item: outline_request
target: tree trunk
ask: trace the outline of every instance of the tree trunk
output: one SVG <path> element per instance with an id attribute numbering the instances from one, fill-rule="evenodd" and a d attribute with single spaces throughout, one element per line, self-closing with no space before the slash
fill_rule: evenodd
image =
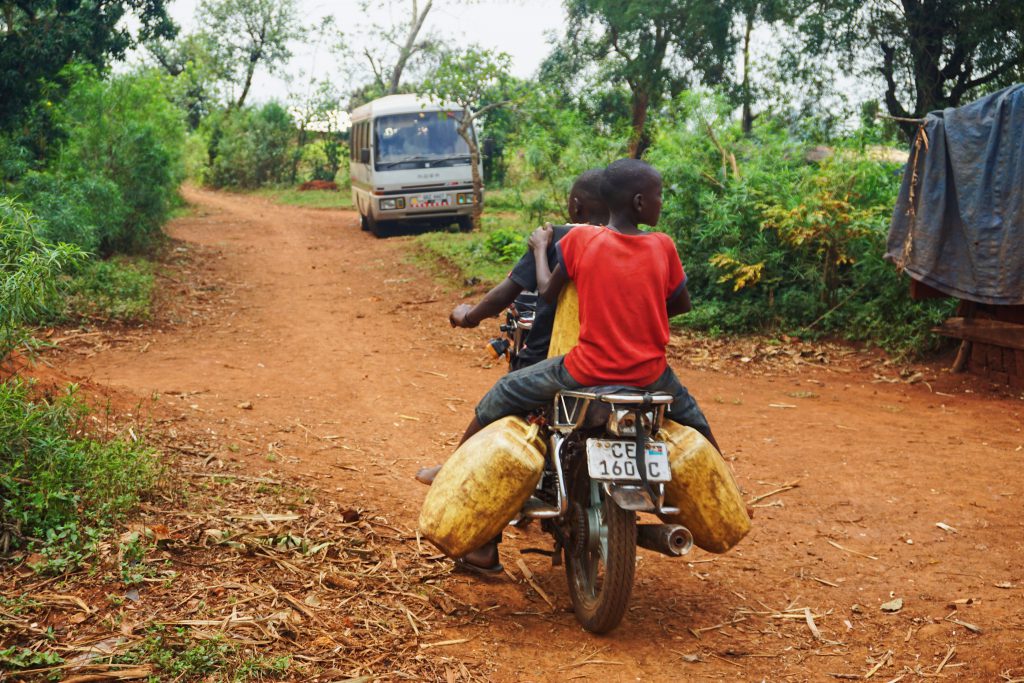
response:
<path id="1" fill-rule="evenodd" d="M 650 101 L 650 95 L 646 90 L 639 88 L 633 91 L 631 119 L 632 132 L 629 144 L 628 153 L 631 158 L 640 159 L 650 144 L 646 126 Z"/>
<path id="2" fill-rule="evenodd" d="M 307 134 L 306 127 L 306 121 L 303 121 L 298 132 L 297 147 L 293 154 L 290 182 L 294 185 L 297 181 L 297 171 L 301 159 L 302 151 L 306 143 Z"/>
<path id="3" fill-rule="evenodd" d="M 244 104 L 250 89 L 255 69 L 259 59 L 258 55 L 251 56 L 247 67 L 245 80 L 243 90 L 236 103 L 235 108 L 241 110 Z"/>
<path id="4" fill-rule="evenodd" d="M 750 85 L 749 81 L 750 49 L 750 41 L 753 25 L 753 13 L 748 13 L 746 17 L 746 23 L 743 47 L 743 78 L 741 86 L 742 108 L 742 133 L 747 136 L 751 134 L 754 117 L 752 113 L 752 107 Z"/>
<path id="5" fill-rule="evenodd" d="M 5 2 L 3 5 L 3 13 L 6 26 L 6 34 L 10 35 L 14 33 L 14 4 L 11 2 Z"/>
<path id="6" fill-rule="evenodd" d="M 466 142 L 470 151 L 471 174 L 473 189 L 473 209 L 472 218 L 474 231 L 479 231 L 482 226 L 483 200 L 483 179 L 479 167 L 480 156 L 477 142 L 473 133 L 473 121 L 467 110 L 463 110 L 463 120 L 458 129 L 458 133 Z"/>
<path id="7" fill-rule="evenodd" d="M 398 59 L 392 71 L 387 94 L 397 94 L 402 74 L 409 59 L 416 50 L 416 40 L 420 31 L 431 8 L 433 0 L 428 0 L 423 9 L 422 13 L 418 13 L 417 0 L 412 1 L 412 19 L 406 41 L 399 53 Z"/>

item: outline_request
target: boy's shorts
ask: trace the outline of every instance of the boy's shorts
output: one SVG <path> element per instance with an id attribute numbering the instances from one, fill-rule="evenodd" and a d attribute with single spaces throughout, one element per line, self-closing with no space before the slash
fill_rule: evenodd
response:
<path id="1" fill-rule="evenodd" d="M 505 374 L 485 395 L 476 407 L 476 416 L 481 425 L 486 425 L 508 415 L 523 414 L 550 403 L 558 392 L 564 390 L 577 390 L 585 388 L 570 375 L 563 362 L 564 357 L 560 356 L 544 360 L 526 368 Z M 651 392 L 661 392 L 673 394 L 673 402 L 667 412 L 667 417 L 678 423 L 692 427 L 707 438 L 711 439 L 711 432 L 705 417 L 694 399 L 680 382 L 670 367 L 666 366 L 665 371 L 655 382 L 639 389 Z"/>

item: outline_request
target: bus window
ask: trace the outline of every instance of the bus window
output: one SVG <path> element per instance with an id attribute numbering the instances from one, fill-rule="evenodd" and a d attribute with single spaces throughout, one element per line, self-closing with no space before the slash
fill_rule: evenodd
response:
<path id="1" fill-rule="evenodd" d="M 374 144 L 378 168 L 405 165 L 415 167 L 442 160 L 463 161 L 469 164 L 469 147 L 457 132 L 457 122 L 453 113 L 445 112 L 413 112 L 384 116 L 376 119 L 374 129 Z"/>

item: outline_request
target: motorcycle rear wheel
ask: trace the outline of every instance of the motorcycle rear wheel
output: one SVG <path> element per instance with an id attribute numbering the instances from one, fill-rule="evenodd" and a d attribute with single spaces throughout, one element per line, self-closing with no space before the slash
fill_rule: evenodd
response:
<path id="1" fill-rule="evenodd" d="M 565 549 L 565 563 L 569 592 L 577 620 L 588 631 L 598 634 L 606 633 L 618 626 L 628 606 L 634 579 L 636 548 L 636 512 L 622 510 L 587 474 L 586 462 L 582 462 L 576 467 L 572 477 L 572 519 L 570 523 L 570 542 Z M 592 539 L 591 533 L 599 534 L 597 539 Z"/>

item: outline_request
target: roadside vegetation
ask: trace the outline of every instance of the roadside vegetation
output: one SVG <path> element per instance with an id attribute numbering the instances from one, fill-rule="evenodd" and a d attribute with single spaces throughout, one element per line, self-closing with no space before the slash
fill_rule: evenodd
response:
<path id="1" fill-rule="evenodd" d="M 470 285 L 497 283 L 517 259 L 533 226 L 564 220 L 567 191 L 578 173 L 627 155 L 649 160 L 665 178 L 662 230 L 676 240 L 696 307 L 677 323 L 715 335 L 764 334 L 863 341 L 905 356 L 926 353 L 939 345 L 929 329 L 951 311 L 951 301 L 910 302 L 906 281 L 881 257 L 915 119 L 934 109 L 956 106 L 1023 78 L 1024 36 L 1003 29 L 1024 24 L 1024 6 L 1016 0 L 943 1 L 941 11 L 913 13 L 885 0 L 751 1 L 687 0 L 565 0 L 565 34 L 552 36 L 551 51 L 533 78 L 512 77 L 508 56 L 477 45 L 454 45 L 431 27 L 433 2 L 412 3 L 412 12 L 392 25 L 337 27 L 331 19 L 307 26 L 296 0 L 207 0 L 199 4 L 193 33 L 180 33 L 167 13 L 167 0 L 115 1 L 89 4 L 0 1 L 0 305 L 0 565 L 66 577 L 117 544 L 116 579 L 128 585 L 152 578 L 146 557 L 156 540 L 144 534 L 112 540 L 161 476 L 158 459 L 136 432 L 101 428 L 108 415 L 89 412 L 74 390 L 37 386 L 17 376 L 18 368 L 40 348 L 39 326 L 145 322 L 151 315 L 163 224 L 183 205 L 178 192 L 183 181 L 266 196 L 279 203 L 327 209 L 348 207 L 348 136 L 339 114 L 384 94 L 419 92 L 436 94 L 480 114 L 480 152 L 488 190 L 475 233 L 435 232 L 414 238 L 420 253 Z M 157 679 L 198 680 L 217 674 L 236 680 L 274 678 L 292 665 L 283 654 L 266 660 L 218 639 L 156 627 L 121 657 L 124 664 L 145 663 Z M 257 101 L 251 90 L 255 74 L 281 72 L 299 43 L 330 50 L 345 59 L 347 73 L 303 75 L 283 101 Z M 36 642 L 0 649 L 0 670 L 46 667 L 61 661 Z M 837 88 L 839 74 L 857 80 L 859 101 Z M 143 56 L 128 68 L 111 69 L 134 48 Z M 312 180 L 338 189 L 300 192 L 297 186 Z M 759 35 L 773 35 L 772 50 L 755 44 Z M 6 612 L 32 608 L 27 604 L 0 606 Z"/>

